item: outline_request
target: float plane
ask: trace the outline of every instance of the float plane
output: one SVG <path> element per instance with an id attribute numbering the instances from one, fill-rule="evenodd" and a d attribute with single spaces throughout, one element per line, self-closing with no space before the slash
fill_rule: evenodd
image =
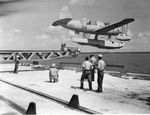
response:
<path id="1" fill-rule="evenodd" d="M 100 48 L 111 49 L 117 49 L 123 47 L 125 44 L 121 42 L 115 42 L 110 40 L 111 36 L 116 36 L 116 39 L 122 41 L 128 41 L 132 38 L 128 35 L 127 36 L 128 24 L 134 21 L 134 19 L 132 18 L 128 18 L 116 23 L 112 24 L 108 23 L 104 23 L 100 21 L 85 21 L 73 20 L 71 13 L 68 7 L 66 6 L 64 6 L 61 10 L 59 18 L 60 19 L 56 21 L 51 25 L 56 26 L 61 26 L 68 29 L 72 30 L 76 33 L 74 34 L 79 34 L 81 31 L 83 34 L 83 36 L 79 38 L 73 38 L 72 41 L 82 45 L 88 45 Z M 108 40 L 102 39 L 104 40 L 98 40 L 99 36 L 108 36 Z M 92 35 L 94 35 L 94 39 L 90 39 L 91 34 Z M 89 37 L 84 37 L 87 36 Z"/>

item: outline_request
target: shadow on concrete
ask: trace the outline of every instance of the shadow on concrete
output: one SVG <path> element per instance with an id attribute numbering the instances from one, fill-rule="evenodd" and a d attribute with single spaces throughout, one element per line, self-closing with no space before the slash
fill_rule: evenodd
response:
<path id="1" fill-rule="evenodd" d="M 56 82 L 44 81 L 47 83 L 58 83 Z"/>
<path id="2" fill-rule="evenodd" d="M 22 72 L 35 71 L 45 71 L 43 70 L 18 70 L 18 72 Z M 14 71 L 0 71 L 0 73 L 14 73 Z"/>
<path id="3" fill-rule="evenodd" d="M 95 90 L 91 90 L 88 88 L 79 89 L 81 88 L 76 86 L 71 86 L 72 89 L 77 89 L 85 91 L 89 91 L 96 92 Z"/>
<path id="4" fill-rule="evenodd" d="M 1 114 L 2 115 L 17 115 L 17 113 L 12 112 L 9 112 Z"/>
<path id="5" fill-rule="evenodd" d="M 150 106 L 150 97 L 146 98 L 139 98 L 138 100 L 146 101 L 148 106 L 149 104 Z"/>

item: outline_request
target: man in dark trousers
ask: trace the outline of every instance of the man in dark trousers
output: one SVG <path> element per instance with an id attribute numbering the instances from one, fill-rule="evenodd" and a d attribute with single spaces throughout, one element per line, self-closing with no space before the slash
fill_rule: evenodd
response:
<path id="1" fill-rule="evenodd" d="M 92 68 L 92 64 L 89 60 L 89 57 L 85 57 L 85 61 L 84 61 L 82 66 L 83 70 L 82 69 L 81 83 L 80 89 L 83 89 L 84 87 L 84 79 L 88 79 L 89 87 L 90 90 L 92 90 L 92 83 L 91 74 L 91 70 L 93 67 Z"/>
<path id="2" fill-rule="evenodd" d="M 93 67 L 93 69 L 91 71 L 91 78 L 93 82 L 95 77 L 95 75 L 94 77 L 95 73 L 95 69 L 96 63 L 96 57 L 95 59 L 94 54 L 91 54 L 90 57 L 90 62 L 92 63 Z"/>
<path id="3" fill-rule="evenodd" d="M 97 74 L 98 78 L 97 79 L 98 87 L 96 91 L 97 92 L 99 93 L 103 91 L 102 87 L 103 83 L 104 71 L 106 65 L 104 61 L 102 60 L 103 56 L 104 55 L 99 54 L 98 57 L 98 65 L 97 72 L 98 76 Z"/>
<path id="4" fill-rule="evenodd" d="M 14 73 L 18 73 L 19 63 L 19 55 L 17 54 L 16 53 L 15 60 L 14 59 L 15 63 Z"/>

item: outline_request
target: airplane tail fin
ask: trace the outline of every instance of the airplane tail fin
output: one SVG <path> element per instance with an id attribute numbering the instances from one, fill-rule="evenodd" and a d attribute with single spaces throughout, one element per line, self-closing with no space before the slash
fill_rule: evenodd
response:
<path id="1" fill-rule="evenodd" d="M 62 7 L 59 17 L 59 19 L 66 19 L 67 18 L 72 19 L 72 16 L 70 10 L 67 6 L 63 6 L 65 7 Z"/>
<path id="2" fill-rule="evenodd" d="M 62 7 L 59 17 L 59 20 L 55 21 L 52 25 L 54 26 L 58 26 L 63 24 L 67 24 L 69 22 L 73 19 L 70 11 L 68 7 L 67 6 L 63 6 L 65 7 Z"/>

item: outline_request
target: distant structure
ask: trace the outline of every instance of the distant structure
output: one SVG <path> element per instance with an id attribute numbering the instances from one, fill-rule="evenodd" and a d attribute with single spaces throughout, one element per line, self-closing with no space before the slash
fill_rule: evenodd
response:
<path id="1" fill-rule="evenodd" d="M 68 52 L 69 52 L 69 54 L 73 56 L 74 57 L 75 57 L 81 52 L 79 48 L 77 47 L 66 47 L 66 43 L 62 44 L 61 45 L 61 51 L 65 52 L 64 53 L 64 54 Z"/>
<path id="2" fill-rule="evenodd" d="M 1 61 L 14 61 L 15 59 L 16 54 L 18 54 L 20 58 L 19 57 L 19 61 L 39 61 L 46 60 L 57 59 L 69 57 L 68 58 L 79 56 L 77 55 L 80 53 L 80 49 L 76 47 L 66 47 L 66 42 L 65 44 L 61 44 L 61 49 L 59 50 L 0 50 L 0 56 L 1 56 L 3 60 Z"/>

